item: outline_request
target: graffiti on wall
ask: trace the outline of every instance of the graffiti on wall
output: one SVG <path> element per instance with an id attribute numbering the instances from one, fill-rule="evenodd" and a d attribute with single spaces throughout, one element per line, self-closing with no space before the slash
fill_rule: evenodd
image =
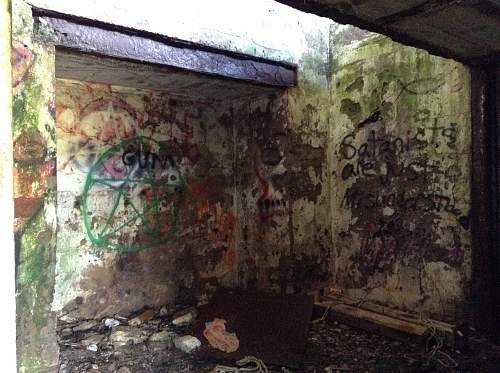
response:
<path id="1" fill-rule="evenodd" d="M 359 234 L 359 247 L 352 257 L 352 265 L 367 275 L 390 270 L 397 261 L 420 269 L 423 257 L 427 261 L 441 261 L 455 266 L 460 264 L 463 257 L 464 245 L 460 237 L 460 230 L 466 220 L 454 193 L 454 186 L 462 178 L 461 165 L 456 161 L 459 157 L 459 124 L 443 112 L 443 105 L 436 96 L 437 101 L 432 109 L 421 107 L 412 112 L 405 112 L 405 120 L 412 125 L 399 124 L 395 114 L 401 111 L 396 104 L 403 108 L 408 105 L 402 102 L 420 96 L 437 95 L 444 82 L 437 79 L 416 80 L 406 86 L 397 80 L 399 88 L 392 100 L 387 98 L 364 120 L 355 119 L 352 129 L 339 139 L 339 176 L 347 185 L 340 203 L 342 209 L 349 210 L 359 218 L 350 226 L 350 230 Z M 447 227 L 452 239 L 441 245 L 436 243 L 435 220 L 438 214 L 446 214 L 461 224 Z M 360 112 L 360 104 L 355 108 Z"/>
<path id="2" fill-rule="evenodd" d="M 130 140 L 126 140 L 112 147 L 101 155 L 89 171 L 82 196 L 84 225 L 88 236 L 94 246 L 121 251 L 135 251 L 160 245 L 172 239 L 176 235 L 180 195 L 185 186 L 184 178 L 173 156 L 164 145 L 148 137 L 139 136 Z"/>

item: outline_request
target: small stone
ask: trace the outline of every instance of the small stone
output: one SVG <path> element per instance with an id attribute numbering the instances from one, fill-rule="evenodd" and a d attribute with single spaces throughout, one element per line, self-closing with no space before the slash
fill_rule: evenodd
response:
<path id="1" fill-rule="evenodd" d="M 117 320 L 113 318 L 106 318 L 104 321 L 105 326 L 109 328 L 112 328 L 117 326 L 120 325 L 120 322 Z"/>
<path id="2" fill-rule="evenodd" d="M 122 367 L 118 369 L 117 373 L 131 373 L 131 371 L 128 367 L 124 366 L 122 366 Z"/>
<path id="3" fill-rule="evenodd" d="M 189 354 L 193 352 L 201 346 L 201 343 L 199 339 L 193 336 L 189 335 L 185 335 L 185 336 L 178 337 L 174 339 L 174 343 L 175 347 L 184 352 Z"/>
<path id="4" fill-rule="evenodd" d="M 74 317 L 69 314 L 64 315 L 60 316 L 58 320 L 67 324 L 71 324 L 77 322 L 78 320 Z"/>
<path id="5" fill-rule="evenodd" d="M 87 345 L 87 350 L 95 352 L 99 351 L 98 350 L 98 346 L 96 344 L 92 344 L 88 346 Z"/>
<path id="6" fill-rule="evenodd" d="M 159 316 L 162 317 L 168 316 L 172 314 L 173 312 L 172 307 L 162 306 L 159 312 Z"/>
<path id="7" fill-rule="evenodd" d="M 167 348 L 171 348 L 173 343 L 173 341 L 177 336 L 177 334 L 173 332 L 166 330 L 165 330 L 154 334 L 150 336 L 149 341 L 149 346 L 154 348 L 155 350 Z"/>
<path id="8" fill-rule="evenodd" d="M 103 341 L 104 337 L 103 335 L 92 335 L 88 337 L 81 341 L 81 344 L 84 346 L 97 345 Z"/>
<path id="9" fill-rule="evenodd" d="M 116 370 L 116 365 L 113 363 L 111 363 L 107 368 L 107 372 L 111 373 L 115 373 L 117 369 Z"/>
<path id="10" fill-rule="evenodd" d="M 61 334 L 63 337 L 67 337 L 73 334 L 73 330 L 70 328 L 64 328 L 63 330 L 62 328 Z"/>
<path id="11" fill-rule="evenodd" d="M 92 364 L 92 369 L 97 370 L 98 370 L 98 365 L 96 364 Z"/>
<path id="12" fill-rule="evenodd" d="M 82 331 L 86 331 L 91 329 L 98 325 L 98 321 L 94 320 L 88 320 L 74 327 L 73 326 L 73 331 L 76 332 Z"/>
<path id="13" fill-rule="evenodd" d="M 174 315 L 172 323 L 177 326 L 188 325 L 194 322 L 194 321 L 198 315 L 198 311 L 194 308 L 190 308 L 179 312 L 175 314 Z"/>
<path id="14" fill-rule="evenodd" d="M 142 324 L 147 321 L 151 320 L 155 315 L 156 311 L 152 309 L 150 309 L 146 311 L 137 316 L 130 320 L 128 324 L 131 326 L 138 326 Z"/>
<path id="15" fill-rule="evenodd" d="M 110 336 L 110 342 L 116 347 L 125 346 L 130 342 L 135 345 L 145 342 L 148 338 L 148 335 L 144 333 L 140 330 L 132 327 L 124 326 L 118 326 L 114 328 L 113 327 L 113 331 Z"/>
<path id="16" fill-rule="evenodd" d="M 157 332 L 150 336 L 149 341 L 152 342 L 163 342 L 170 341 L 170 342 L 175 338 L 177 337 L 176 333 L 166 330 L 162 330 L 164 331 Z"/>

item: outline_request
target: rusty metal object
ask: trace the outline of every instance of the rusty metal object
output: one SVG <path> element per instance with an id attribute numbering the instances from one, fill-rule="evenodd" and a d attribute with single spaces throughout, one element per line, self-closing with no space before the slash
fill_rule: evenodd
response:
<path id="1" fill-rule="evenodd" d="M 222 291 L 215 294 L 211 302 L 199 308 L 200 315 L 194 328 L 194 334 L 203 342 L 197 356 L 204 358 L 213 358 L 236 361 L 246 356 L 254 356 L 269 364 L 293 367 L 299 367 L 306 349 L 306 344 L 313 307 L 313 297 L 306 295 L 283 295 L 251 292 L 245 291 Z M 238 337 L 240 345 L 237 351 L 228 354 L 212 348 L 203 334 L 205 323 L 213 320 L 215 317 L 227 320 L 226 327 L 229 332 L 234 332 Z"/>

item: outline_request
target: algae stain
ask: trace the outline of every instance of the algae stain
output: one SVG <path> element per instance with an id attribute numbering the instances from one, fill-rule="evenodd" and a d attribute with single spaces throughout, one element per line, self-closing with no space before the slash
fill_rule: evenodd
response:
<path id="1" fill-rule="evenodd" d="M 358 122 L 361 114 L 361 107 L 359 103 L 355 102 L 348 98 L 346 98 L 341 100 L 341 103 L 340 112 L 348 116 L 352 122 Z"/>

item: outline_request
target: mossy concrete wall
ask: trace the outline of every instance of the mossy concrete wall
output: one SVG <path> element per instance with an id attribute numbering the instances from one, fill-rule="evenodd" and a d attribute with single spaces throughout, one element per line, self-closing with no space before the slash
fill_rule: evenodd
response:
<path id="1" fill-rule="evenodd" d="M 11 3 L 7 0 L 1 0 L 0 5 L 0 121 L 1 125 L 0 130 L 0 206 L 2 206 L 2 214 L 0 230 L 0 242 L 2 242 L 2 252 L 0 260 L 0 272 L 2 276 L 2 285 L 0 289 L 0 296 L 3 302 L 2 307 L 2 315 L 0 326 L 4 342 L 2 352 L 2 369 L 7 372 L 14 372 L 16 368 L 15 319 L 16 314 L 15 301 L 15 254 L 14 235 L 12 229 L 12 223 L 14 216 L 12 158 L 12 135 L 10 123 L 12 119 L 11 46 Z"/>
<path id="2" fill-rule="evenodd" d="M 332 103 L 329 159 L 332 177 L 331 188 L 334 276 L 334 286 L 348 295 L 403 309 L 422 312 L 426 315 L 453 322 L 467 317 L 471 251 L 469 226 L 470 124 L 470 89 L 468 70 L 461 64 L 430 55 L 424 51 L 396 44 L 384 37 L 374 35 L 343 43 L 332 37 Z"/>
<path id="3" fill-rule="evenodd" d="M 13 95 L 14 185 L 17 287 L 17 342 L 19 371 L 24 372 L 36 372 L 58 365 L 58 349 L 55 334 L 55 314 L 50 311 L 53 295 L 56 240 L 56 178 L 55 169 L 56 161 L 54 75 L 54 47 L 35 39 L 33 31 L 33 23 L 30 7 L 21 2 L 14 2 L 13 15 Z"/>

